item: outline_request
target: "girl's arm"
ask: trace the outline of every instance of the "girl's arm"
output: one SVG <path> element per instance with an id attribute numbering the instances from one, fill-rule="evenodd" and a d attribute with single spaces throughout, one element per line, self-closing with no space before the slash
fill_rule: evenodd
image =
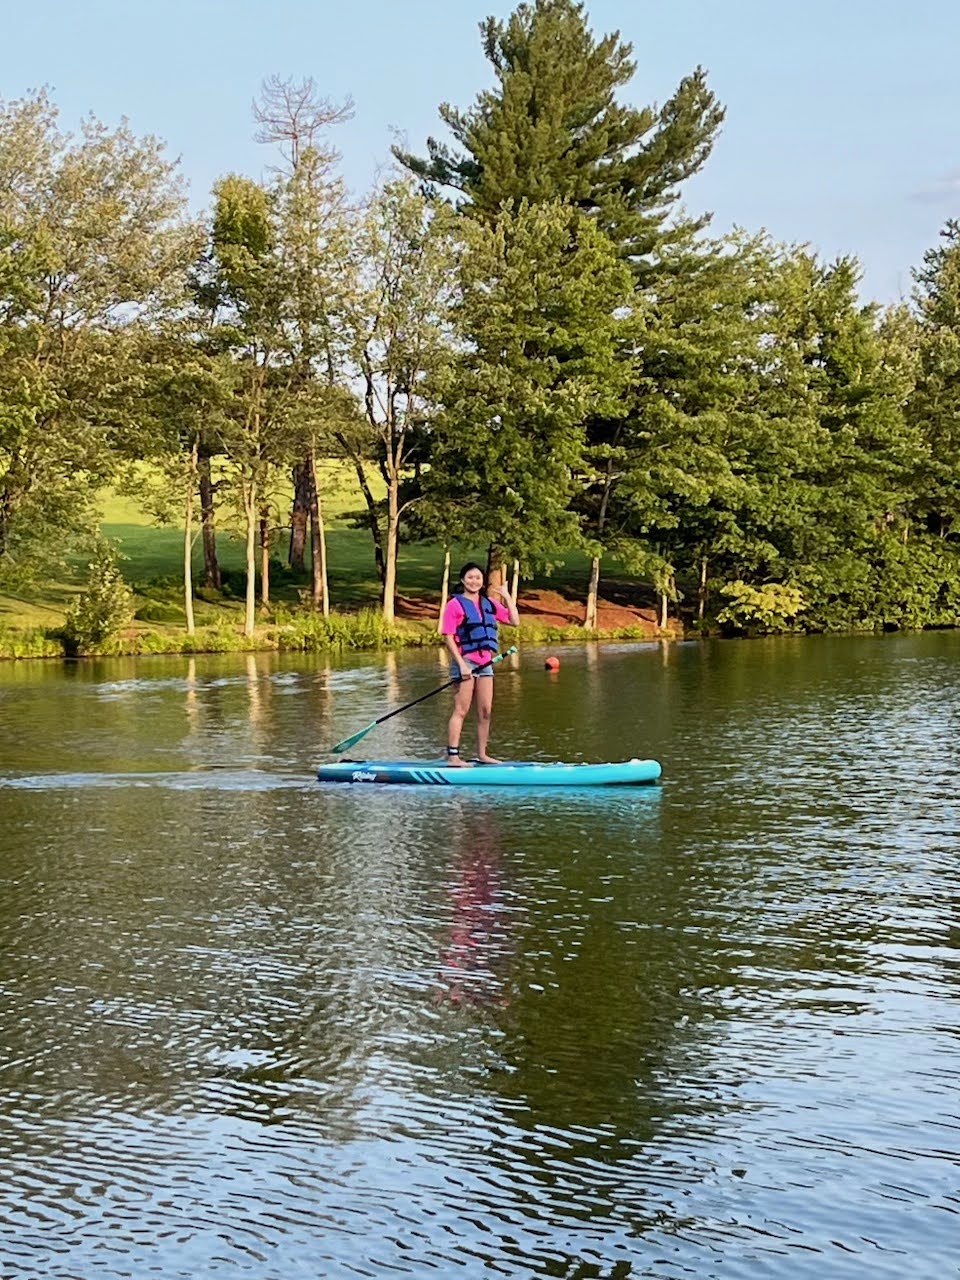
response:
<path id="1" fill-rule="evenodd" d="M 520 626 L 520 620 L 516 604 L 506 587 L 493 585 L 488 589 L 497 593 L 500 597 L 510 616 L 509 619 L 511 625 L 516 626 Z"/>
<path id="2" fill-rule="evenodd" d="M 467 678 L 472 677 L 472 669 L 467 661 L 463 657 L 458 649 L 455 637 L 452 635 L 444 635 L 444 639 L 446 646 L 454 661 L 459 667 L 462 677 Z"/>

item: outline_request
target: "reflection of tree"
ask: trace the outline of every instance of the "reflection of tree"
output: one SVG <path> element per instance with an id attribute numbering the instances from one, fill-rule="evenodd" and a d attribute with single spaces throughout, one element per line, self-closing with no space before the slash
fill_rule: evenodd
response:
<path id="1" fill-rule="evenodd" d="M 384 655 L 384 684 L 386 700 L 392 703 L 401 701 L 401 688 L 399 678 L 399 669 L 397 651 L 389 650 Z"/>
<path id="2" fill-rule="evenodd" d="M 727 1011 L 724 998 L 732 982 L 738 958 L 721 937 L 697 926 L 703 896 L 722 889 L 702 867 L 669 866 L 650 854 L 661 816 L 657 794 L 592 801 L 567 811 L 563 838 L 555 825 L 525 833 L 522 863 L 514 887 L 518 904 L 512 914 L 515 996 L 501 1022 L 504 1037 L 499 1049 L 509 1069 L 496 1076 L 496 1090 L 532 1128 L 580 1129 L 593 1135 L 613 1125 L 630 1137 L 631 1151 L 668 1125 L 681 1099 L 670 1081 L 702 1072 Z M 697 1110 L 705 1120 L 712 1106 L 706 1096 Z M 625 1153 L 612 1149 L 597 1158 L 617 1160 Z"/>
<path id="3" fill-rule="evenodd" d="M 456 827 L 454 847 L 457 851 L 456 881 L 450 893 L 454 911 L 448 938 L 441 954 L 439 998 L 455 1005 L 463 1004 L 504 1006 L 509 1003 L 501 971 L 510 950 L 504 917 L 504 884 L 499 835 L 494 811 L 484 813 L 467 812 Z"/>
<path id="4" fill-rule="evenodd" d="M 578 1128 L 593 1134 L 613 1123 L 635 1141 L 648 1141 L 673 1110 L 674 1095 L 663 1087 L 692 1048 L 696 1056 L 696 1029 L 703 1013 L 699 994 L 710 982 L 686 939 L 659 930 L 652 916 L 622 923 L 608 904 L 593 902 L 574 890 L 564 903 L 551 904 L 552 921 L 542 915 L 529 921 L 522 940 L 524 953 L 537 957 L 536 969 L 528 974 L 513 1008 L 503 1053 L 513 1068 L 499 1083 L 513 1101 L 521 1101 L 533 1127 Z"/>

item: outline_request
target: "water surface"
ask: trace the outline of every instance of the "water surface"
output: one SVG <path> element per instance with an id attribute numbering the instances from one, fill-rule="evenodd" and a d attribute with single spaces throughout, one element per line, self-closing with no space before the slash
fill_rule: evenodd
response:
<path id="1" fill-rule="evenodd" d="M 960 820 L 960 634 L 565 648 L 555 675 L 529 646 L 498 679 L 493 746 L 508 758 L 601 760 L 654 755 L 665 767 L 659 788 L 547 793 L 317 786 L 311 771 L 331 743 L 446 679 L 446 661 L 431 653 L 337 661 L 269 656 L 0 666 L 0 1275 L 14 1277 L 340 1277 L 373 1276 L 937 1277 L 960 1274 Z M 363 741 L 379 757 L 437 757 L 448 694 L 393 719 Z"/>

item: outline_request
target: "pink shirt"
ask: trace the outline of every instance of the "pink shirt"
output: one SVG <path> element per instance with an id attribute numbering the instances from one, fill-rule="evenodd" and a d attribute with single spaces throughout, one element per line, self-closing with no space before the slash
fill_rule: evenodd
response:
<path id="1" fill-rule="evenodd" d="M 455 594 L 448 602 L 443 613 L 441 624 L 441 634 L 445 636 L 455 636 L 458 627 L 466 615 L 465 611 L 461 603 L 459 594 Z M 473 664 L 480 666 L 490 661 L 496 655 L 490 650 L 481 650 L 469 655 L 468 660 Z M 494 609 L 497 623 L 510 623 L 510 614 L 504 605 L 491 599 Z"/>

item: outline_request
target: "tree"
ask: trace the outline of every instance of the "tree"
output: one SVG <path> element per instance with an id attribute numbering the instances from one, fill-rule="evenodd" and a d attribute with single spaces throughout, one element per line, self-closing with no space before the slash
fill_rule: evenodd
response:
<path id="1" fill-rule="evenodd" d="M 923 435 L 927 455 L 915 513 L 941 540 L 960 536 L 960 222 L 950 219 L 941 233 L 941 243 L 924 254 L 923 267 L 916 272 L 915 302 L 918 314 L 919 364 L 916 389 L 910 401 L 909 416 Z"/>
<path id="2" fill-rule="evenodd" d="M 461 210 L 472 219 L 492 224 L 520 203 L 560 202 L 590 217 L 631 265 L 637 289 L 648 295 L 635 303 L 641 311 L 660 288 L 664 274 L 684 269 L 683 256 L 674 252 L 666 262 L 670 246 L 688 245 L 707 219 L 690 219 L 676 208 L 680 188 L 708 159 L 724 116 L 700 67 L 685 78 L 661 109 L 626 107 L 616 96 L 636 72 L 630 48 L 615 32 L 598 40 L 590 30 L 584 6 L 571 0 L 535 0 L 521 4 L 505 23 L 489 18 L 481 26 L 484 52 L 496 75 L 496 88 L 482 92 L 466 113 L 444 104 L 439 113 L 453 135 L 456 148 L 429 138 L 426 160 L 396 149 L 399 160 L 431 187 L 448 187 L 458 194 Z M 624 406 L 619 404 L 608 422 L 595 415 L 588 428 L 596 474 L 592 487 L 597 493 L 590 530 L 596 549 L 588 591 L 587 626 L 595 623 L 602 539 L 607 522 L 606 496 L 616 471 L 613 454 L 622 436 Z"/>
<path id="3" fill-rule="evenodd" d="M 224 433 L 225 453 L 236 478 L 244 517 L 246 552 L 246 589 L 244 635 L 253 636 L 256 610 L 256 541 L 265 502 L 271 465 L 284 458 L 288 439 L 284 436 L 289 408 L 286 381 L 277 375 L 275 364 L 284 347 L 283 326 L 284 277 L 277 264 L 271 195 L 258 183 L 233 174 L 217 181 L 205 276 L 197 285 L 198 304 L 213 317 L 210 347 L 230 356 L 236 368 L 236 390 Z"/>
<path id="4" fill-rule="evenodd" d="M 47 567 L 95 524 L 95 489 L 112 472 L 109 433 L 119 423 L 138 421 L 137 370 L 129 359 L 132 347 L 117 336 L 149 326 L 180 301 L 187 267 L 195 249 L 196 231 L 185 217 L 183 195 L 172 164 L 155 138 L 136 139 L 125 125 L 113 130 L 91 118 L 84 122 L 78 139 L 60 132 L 55 108 L 43 92 L 0 106 L 0 190 L 4 191 L 0 230 L 0 572 L 23 576 Z"/>
<path id="5" fill-rule="evenodd" d="M 757 479 L 744 518 L 751 554 L 730 565 L 732 578 L 779 582 L 799 588 L 807 602 L 808 625 L 831 627 L 899 622 L 903 608 L 900 572 L 889 550 L 906 539 L 913 478 L 919 459 L 920 440 L 903 413 L 913 378 L 910 357 L 903 344 L 903 317 L 879 317 L 876 306 L 862 303 L 858 295 L 859 266 L 852 258 L 825 265 L 804 249 L 782 254 L 771 275 L 767 298 L 758 315 L 760 330 L 756 368 L 745 405 L 751 423 L 752 467 Z"/>
<path id="6" fill-rule="evenodd" d="M 351 264 L 354 221 L 343 180 L 337 172 L 340 156 L 325 139 L 330 128 L 352 117 L 352 102 L 336 103 L 320 95 L 313 79 L 298 81 L 271 76 L 264 84 L 253 114 L 260 125 L 258 140 L 278 146 L 283 160 L 273 184 L 277 250 L 287 280 L 284 322 L 287 360 L 312 411 L 297 417 L 303 429 L 302 451 L 293 468 L 294 503 L 291 513 L 290 566 L 302 569 L 308 524 L 311 528 L 313 593 L 314 603 L 328 609 L 323 530 L 317 464 L 318 452 L 331 453 L 344 415 L 351 417 L 346 385 L 343 319 L 352 280 Z"/>
<path id="7" fill-rule="evenodd" d="M 666 223 L 682 183 L 702 167 L 709 155 L 724 116 L 699 67 L 684 79 L 662 108 L 633 108 L 617 102 L 616 93 L 629 83 L 636 69 L 629 46 L 615 32 L 597 40 L 589 28 L 584 5 L 570 0 L 537 0 L 520 4 L 505 23 L 489 17 L 480 27 L 484 53 L 494 72 L 496 88 L 481 93 L 466 113 L 444 103 L 439 112 L 457 147 L 429 138 L 426 160 L 395 147 L 396 158 L 431 187 L 454 189 L 471 218 L 495 223 L 504 207 L 558 200 L 592 216 L 644 279 L 661 244 L 688 223 L 682 217 Z"/>
<path id="8" fill-rule="evenodd" d="M 530 565 L 548 566 L 580 538 L 574 503 L 585 468 L 586 423 L 593 416 L 619 414 L 631 367 L 621 358 L 633 322 L 631 274 L 601 229 L 590 218 L 562 204 L 531 206 L 523 203 L 491 226 L 468 220 L 461 221 L 460 297 L 453 311 L 461 347 L 444 369 L 436 391 L 444 407 L 435 423 L 429 470 L 424 475 L 428 521 L 446 538 L 478 540 Z"/>
<path id="9" fill-rule="evenodd" d="M 431 380 L 446 357 L 450 337 L 447 316 L 451 300 L 452 251 L 448 231 L 434 215 L 429 201 L 415 191 L 409 181 L 392 180 L 375 192 L 360 224 L 357 247 L 358 274 L 356 300 L 347 317 L 350 358 L 362 391 L 365 432 L 354 440 L 351 451 L 358 469 L 362 470 L 363 455 L 371 445 L 386 489 L 386 523 L 384 543 L 383 615 L 390 622 L 395 616 L 396 575 L 401 521 L 408 500 L 401 500 L 401 488 L 416 440 L 432 416 Z"/>
<path id="10" fill-rule="evenodd" d="M 191 323 L 187 314 L 155 331 L 138 335 L 135 354 L 140 380 L 141 421 L 132 433 L 121 428 L 115 435 L 115 446 L 130 465 L 121 475 L 121 483 L 160 524 L 183 521 L 183 573 L 184 607 L 188 634 L 194 634 L 192 551 L 194 540 L 194 519 L 198 489 L 202 495 L 200 454 L 222 449 L 236 384 L 236 368 L 228 357 L 203 349 L 208 335 Z"/>

